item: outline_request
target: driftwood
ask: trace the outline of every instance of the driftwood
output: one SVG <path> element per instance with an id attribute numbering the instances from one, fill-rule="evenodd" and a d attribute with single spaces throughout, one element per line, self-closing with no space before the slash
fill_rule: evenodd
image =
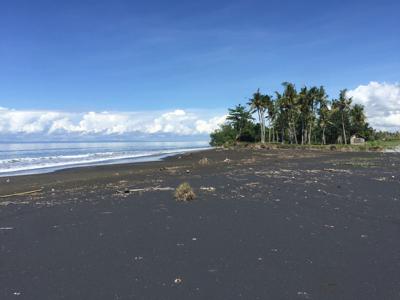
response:
<path id="1" fill-rule="evenodd" d="M 201 186 L 200 189 L 200 190 L 204 191 L 213 192 L 216 190 L 215 187 L 209 186 L 211 187 L 205 187 Z"/>
<path id="2" fill-rule="evenodd" d="M 146 188 L 142 188 L 132 189 L 122 190 L 124 191 L 119 190 L 116 192 L 120 193 L 125 194 L 137 192 L 141 192 L 158 191 L 171 191 L 175 190 L 171 187 L 148 187 Z"/>
<path id="3" fill-rule="evenodd" d="M 19 196 L 31 194 L 35 193 L 40 192 L 43 190 L 41 189 L 36 189 L 38 190 L 33 190 L 24 192 L 20 192 L 6 195 L 0 195 L 0 198 L 6 198 L 15 196 Z"/>

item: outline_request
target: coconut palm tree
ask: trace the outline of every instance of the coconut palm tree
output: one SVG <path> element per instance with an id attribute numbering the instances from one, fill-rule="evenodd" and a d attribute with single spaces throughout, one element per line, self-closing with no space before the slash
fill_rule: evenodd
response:
<path id="1" fill-rule="evenodd" d="M 261 94 L 259 89 L 257 89 L 257 91 L 253 94 L 253 98 L 249 99 L 248 105 L 250 106 L 250 112 L 252 113 L 257 112 L 260 126 L 261 139 L 261 143 L 265 144 L 265 112 L 267 109 L 270 98 L 269 96 Z"/>
<path id="2" fill-rule="evenodd" d="M 329 124 L 332 124 L 331 120 L 330 122 L 331 111 L 329 108 L 329 102 L 328 98 L 324 96 L 325 97 L 319 97 L 318 102 L 319 125 L 321 129 L 322 133 L 322 144 L 325 145 L 326 143 L 326 134 L 325 136 L 326 129 Z"/>
<path id="3" fill-rule="evenodd" d="M 281 143 L 284 144 L 285 142 L 285 133 L 288 122 L 288 110 L 283 95 L 278 92 L 275 92 L 276 96 L 276 123 L 278 126 L 278 131 L 280 131 L 281 139 Z M 277 140 L 279 139 L 277 136 Z"/>
<path id="4" fill-rule="evenodd" d="M 317 110 L 317 108 L 322 106 L 324 107 L 322 111 L 323 113 L 327 113 L 326 109 L 328 109 L 328 113 L 329 112 L 328 103 L 328 95 L 327 95 L 324 87 L 320 86 L 319 88 L 315 88 L 311 93 L 312 95 L 312 99 L 310 104 L 311 110 L 311 114 L 310 127 L 308 143 L 311 144 L 312 126 L 313 125 L 314 125 L 317 118 L 316 116 L 316 112 L 321 113 L 321 109 Z M 324 116 L 325 128 L 323 129 L 321 128 L 323 132 L 323 137 L 321 138 L 325 139 L 324 134 L 325 136 L 325 131 L 328 120 L 328 115 Z M 320 119 L 321 121 L 321 117 L 320 115 Z"/>
<path id="5" fill-rule="evenodd" d="M 267 100 L 267 111 L 268 115 L 267 117 L 269 121 L 269 142 L 271 142 L 271 130 L 272 132 L 272 140 L 274 143 L 275 139 L 275 125 L 277 117 L 278 112 L 277 109 L 276 101 L 274 101 L 272 97 L 268 96 L 269 98 L 269 100 Z"/>
<path id="6" fill-rule="evenodd" d="M 351 109 L 350 111 L 351 129 L 351 134 L 357 134 L 363 136 L 365 135 L 365 132 L 368 126 L 366 122 L 366 117 L 364 111 L 364 106 L 359 104 L 355 104 Z"/>
<path id="7" fill-rule="evenodd" d="M 307 139 L 307 124 L 308 120 L 310 117 L 310 104 L 309 106 L 310 99 L 310 95 L 309 91 L 306 87 L 302 87 L 298 95 L 298 103 L 301 114 L 300 113 L 301 123 L 301 144 L 305 143 Z"/>
<path id="8" fill-rule="evenodd" d="M 346 121 L 348 117 L 348 113 L 351 106 L 352 100 L 352 98 L 348 98 L 346 95 L 347 91 L 346 89 L 340 91 L 339 97 L 338 101 L 335 102 L 337 108 L 340 113 L 341 117 L 342 131 L 344 143 L 347 144 L 346 130 L 345 125 L 345 121 Z"/>
<path id="9" fill-rule="evenodd" d="M 295 143 L 298 144 L 296 129 L 297 118 L 299 114 L 298 95 L 295 86 L 291 83 L 285 82 L 282 84 L 284 87 L 284 91 L 282 97 L 282 105 L 286 107 L 288 120 L 289 130 L 289 134 L 291 143 Z"/>

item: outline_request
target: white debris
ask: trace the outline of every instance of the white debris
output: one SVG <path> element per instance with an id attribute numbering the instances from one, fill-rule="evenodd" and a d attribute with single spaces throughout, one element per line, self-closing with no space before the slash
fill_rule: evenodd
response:
<path id="1" fill-rule="evenodd" d="M 200 190 L 204 191 L 213 192 L 216 190 L 215 187 L 209 186 L 211 187 L 205 187 L 201 186 L 200 189 Z"/>
<path id="2" fill-rule="evenodd" d="M 335 228 L 335 227 L 336 226 L 332 225 L 325 224 L 324 227 L 332 229 Z"/>
<path id="3" fill-rule="evenodd" d="M 174 282 L 175 284 L 179 284 L 182 283 L 182 279 L 178 277 L 179 278 L 175 278 Z"/>
<path id="4" fill-rule="evenodd" d="M 11 227 L 0 227 L 0 230 L 12 230 L 15 228 Z"/>
<path id="5" fill-rule="evenodd" d="M 303 291 L 299 291 L 298 290 L 297 295 L 302 297 L 306 299 L 309 299 L 309 294 L 307 292 Z"/>

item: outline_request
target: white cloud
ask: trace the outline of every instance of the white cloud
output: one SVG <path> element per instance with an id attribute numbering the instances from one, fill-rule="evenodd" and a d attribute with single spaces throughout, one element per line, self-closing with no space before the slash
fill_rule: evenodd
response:
<path id="1" fill-rule="evenodd" d="M 226 121 L 226 115 L 222 116 L 214 117 L 207 121 L 201 120 L 196 120 L 196 128 L 197 132 L 202 133 L 209 133 L 213 131 Z"/>
<path id="2" fill-rule="evenodd" d="M 361 85 L 352 90 L 348 91 L 348 96 L 353 97 L 353 102 L 364 105 L 368 119 L 368 121 L 373 127 L 377 129 L 395 131 L 400 130 L 400 84 L 392 84 L 375 82 L 371 82 L 367 85 Z"/>
<path id="3" fill-rule="evenodd" d="M 23 134 L 38 134 L 49 135 L 56 134 L 103 135 L 117 135 L 133 133 L 148 134 L 162 134 L 191 135 L 208 134 L 224 121 L 225 117 L 221 115 L 216 115 L 206 111 L 191 111 L 178 109 L 173 111 L 159 112 L 94 112 L 78 113 L 47 111 L 38 111 L 16 110 L 4 108 L 0 108 L 0 134 L 14 135 Z"/>

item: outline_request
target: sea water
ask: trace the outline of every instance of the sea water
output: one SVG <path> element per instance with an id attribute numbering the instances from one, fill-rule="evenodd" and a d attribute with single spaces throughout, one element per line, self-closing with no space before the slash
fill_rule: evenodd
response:
<path id="1" fill-rule="evenodd" d="M 83 166 L 123 163 L 157 160 L 167 156 L 192 151 L 202 150 L 209 148 L 208 141 L 192 141 L 190 142 L 77 142 L 73 143 L 69 142 L 23 143 L 0 143 L 0 176 L 5 176 L 29 174 L 44 173 L 67 168 Z"/>

